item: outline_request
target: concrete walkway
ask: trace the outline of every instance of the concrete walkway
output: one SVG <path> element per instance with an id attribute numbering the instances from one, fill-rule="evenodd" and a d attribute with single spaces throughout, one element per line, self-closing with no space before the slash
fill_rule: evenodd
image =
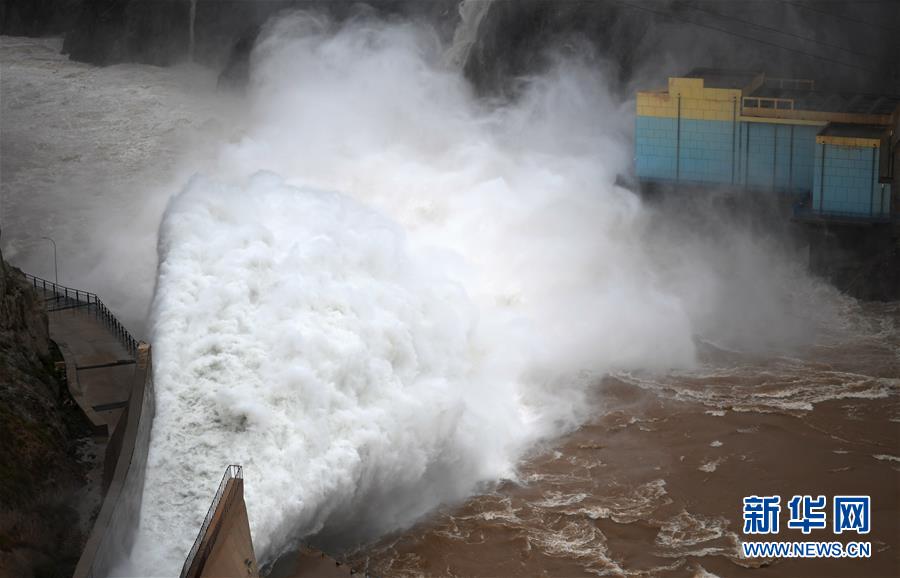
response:
<path id="1" fill-rule="evenodd" d="M 79 304 L 55 308 L 52 303 L 48 314 L 51 337 L 61 349 L 67 365 L 66 370 L 69 388 L 76 401 L 96 428 L 107 428 L 107 434 L 111 435 L 129 398 L 135 369 L 135 359 L 97 315 L 95 305 Z"/>

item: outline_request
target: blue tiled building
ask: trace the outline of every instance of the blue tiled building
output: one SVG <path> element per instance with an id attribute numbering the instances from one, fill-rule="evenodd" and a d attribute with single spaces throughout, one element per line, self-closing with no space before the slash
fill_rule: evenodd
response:
<path id="1" fill-rule="evenodd" d="M 815 91 L 813 81 L 767 78 L 764 74 L 700 69 L 684 77 L 670 77 L 667 89 L 638 92 L 635 140 L 635 169 L 640 180 L 739 187 L 760 195 L 772 191 L 791 195 L 797 199 L 799 217 L 886 220 L 899 209 L 891 201 L 890 171 L 890 150 L 889 128 L 900 116 L 900 97 L 828 94 Z"/>

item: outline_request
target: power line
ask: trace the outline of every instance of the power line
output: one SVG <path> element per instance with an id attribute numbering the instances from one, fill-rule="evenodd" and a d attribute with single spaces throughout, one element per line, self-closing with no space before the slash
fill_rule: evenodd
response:
<path id="1" fill-rule="evenodd" d="M 887 26 L 861 19 L 855 18 L 821 9 L 813 7 L 801 2 L 784 0 L 786 1 L 783 3 L 802 9 L 830 16 L 834 18 L 841 19 L 846 21 L 858 23 L 892 32 L 900 32 L 900 28 L 896 28 Z"/>
<path id="2" fill-rule="evenodd" d="M 791 33 L 772 27 L 735 17 L 725 15 L 707 8 L 702 8 L 694 4 L 689 4 L 688 8 L 698 11 L 707 13 L 723 19 L 731 20 L 760 29 L 795 38 L 801 40 L 840 50 L 854 55 L 866 58 L 873 58 L 872 55 L 855 51 L 838 45 L 819 40 L 815 38 Z"/>
<path id="3" fill-rule="evenodd" d="M 763 40 L 755 37 L 742 34 L 718 27 L 680 18 L 669 13 L 653 9 L 621 0 L 611 0 L 615 3 L 631 8 L 648 12 L 659 15 L 678 21 L 730 35 L 795 53 L 808 57 L 871 73 L 876 73 L 877 71 L 869 68 L 812 53 L 799 50 L 774 42 Z"/>

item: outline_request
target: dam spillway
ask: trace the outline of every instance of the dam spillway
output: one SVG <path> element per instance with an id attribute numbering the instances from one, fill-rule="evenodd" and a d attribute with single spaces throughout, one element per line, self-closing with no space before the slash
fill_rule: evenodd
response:
<path id="1" fill-rule="evenodd" d="M 96 429 L 96 434 L 106 439 L 101 492 L 102 500 L 74 574 L 78 577 L 108 576 L 119 563 L 130 555 L 138 525 L 155 403 L 153 391 L 151 349 L 148 344 L 137 341 L 94 293 L 64 286 L 26 274 L 26 280 L 45 302 L 50 320 L 50 335 L 62 350 L 66 365 L 67 384 L 71 394 Z"/>
<path id="2" fill-rule="evenodd" d="M 677 100 L 643 133 L 640 94 L 672 77 L 696 84 L 693 66 L 776 64 L 760 50 L 676 52 L 678 63 L 659 60 L 674 28 L 646 20 L 647 10 L 604 3 L 495 3 L 467 14 L 474 26 L 457 30 L 413 17 L 382 18 L 381 12 L 294 12 L 235 32 L 215 23 L 227 4 L 196 1 L 194 61 L 159 69 L 127 61 L 100 68 L 67 60 L 60 39 L 2 39 L 2 250 L 32 272 L 53 271 L 45 235 L 58 242 L 62 276 L 74 285 L 95 288 L 129 327 L 152 336 L 157 406 L 138 539 L 144 541 L 118 575 L 176 574 L 201 524 L 226 463 L 245 465 L 248 522 L 263 566 L 293 544 L 308 540 L 375 572 L 482 575 L 665 572 L 681 575 L 741 573 L 739 491 L 780 493 L 814 478 L 829 495 L 850 486 L 893 512 L 896 334 L 896 305 L 856 300 L 891 294 L 894 256 L 892 183 L 882 182 L 881 157 L 896 144 L 833 115 L 811 139 L 810 91 L 889 92 L 890 76 L 827 73 L 812 85 L 767 74 L 761 86 L 720 102 L 706 102 L 707 91 L 737 87 L 686 86 Z M 171 56 L 179 49 L 139 35 L 128 45 L 106 42 L 145 17 L 138 9 L 114 20 L 92 47 L 96 57 Z M 673 178 L 640 179 L 632 136 L 636 130 L 640 148 L 651 144 Z M 131 364 L 118 355 L 83 363 L 78 375 L 127 373 Z M 113 390 L 87 406 L 112 420 L 128 403 Z M 895 560 L 890 554 L 836 569 L 876 574 Z M 785 562 L 769 570 L 811 576 L 830 566 Z M 190 1 L 180 1 L 175 37 L 185 43 Z M 222 62 L 246 72 L 233 84 L 219 82 Z M 577 43 L 554 44 L 556 30 L 584 32 Z M 890 526 L 877 526 L 871 539 L 891 543 Z M 768 485 L 753 477 L 754 468 L 771 472 Z M 774 450 L 785 448 L 797 459 L 781 461 Z M 711 46 L 706 36 L 690 35 L 700 48 Z M 879 52 L 875 33 L 864 49 Z"/>

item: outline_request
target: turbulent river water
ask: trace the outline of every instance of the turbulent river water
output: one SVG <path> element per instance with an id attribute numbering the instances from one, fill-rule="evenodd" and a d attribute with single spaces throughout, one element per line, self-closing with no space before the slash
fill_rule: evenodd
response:
<path id="1" fill-rule="evenodd" d="M 755 356 L 703 346 L 700 369 L 653 377 L 624 373 L 599 379 L 593 388 L 595 415 L 577 431 L 536 449 L 522 464 L 518 478 L 461 505 L 443 509 L 410 530 L 389 536 L 352 554 L 349 560 L 382 576 L 503 576 L 522 575 L 563 576 L 894 576 L 898 567 L 898 488 L 900 484 L 900 402 L 897 376 L 900 372 L 900 307 L 896 304 L 847 305 L 842 315 L 848 330 L 788 356 Z M 871 495 L 874 504 L 871 560 L 748 560 L 741 557 L 742 497 L 752 495 L 796 495 Z M 823 538 L 790 531 L 781 533 L 779 540 L 832 539 L 830 532 Z"/>
<path id="2" fill-rule="evenodd" d="M 756 227 L 703 202 L 649 205 L 614 182 L 629 170 L 631 105 L 615 96 L 600 72 L 568 60 L 526 83 L 514 104 L 478 100 L 431 34 L 413 25 L 361 22 L 339 28 L 309 15 L 286 18 L 266 32 L 254 58 L 254 75 L 246 94 L 217 93 L 214 73 L 190 64 L 167 69 L 129 65 L 95 68 L 66 61 L 57 40 L 2 39 L 1 161 L 3 253 L 38 275 L 48 276 L 47 249 L 39 237 L 52 234 L 60 248 L 61 282 L 98 291 L 153 342 L 158 401 L 137 554 L 119 573 L 126 575 L 171 575 L 179 569 L 226 464 L 244 464 L 251 524 L 259 557 L 270 563 L 304 539 L 378 575 L 889 576 L 898 568 L 900 443 L 900 304 L 858 304 L 805 274 L 801 255 L 776 231 Z M 750 494 L 871 494 L 873 503 L 872 559 L 862 561 L 748 561 L 739 557 L 741 498 Z"/>

